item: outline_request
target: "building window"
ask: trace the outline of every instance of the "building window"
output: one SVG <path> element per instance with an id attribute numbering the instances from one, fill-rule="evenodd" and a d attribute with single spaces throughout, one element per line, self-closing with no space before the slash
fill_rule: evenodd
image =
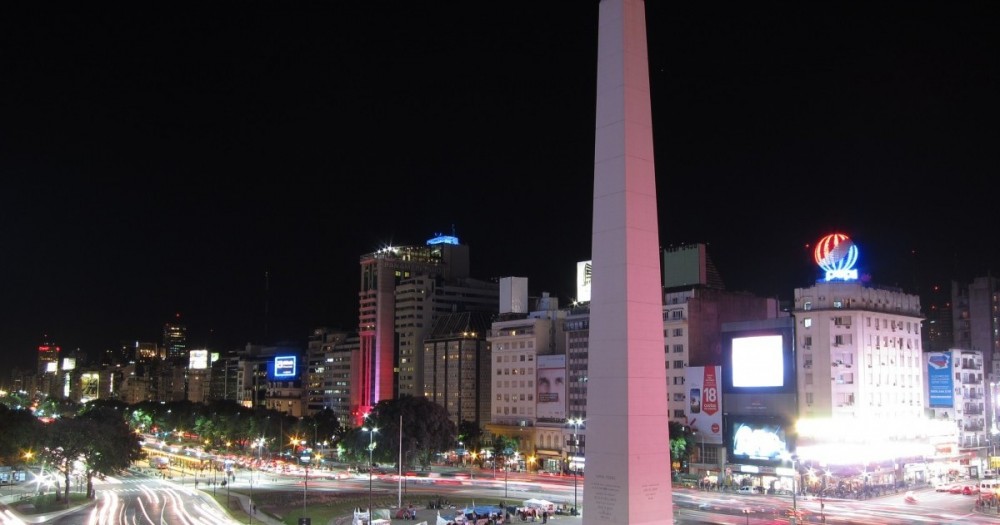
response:
<path id="1" fill-rule="evenodd" d="M 683 361 L 679 360 L 675 360 L 673 365 L 675 369 L 680 369 L 684 368 L 684 364 Z"/>
<path id="2" fill-rule="evenodd" d="M 806 404 L 808 405 L 812 405 L 813 403 L 813 393 L 807 391 L 806 396 Z"/>
<path id="3" fill-rule="evenodd" d="M 683 334 L 683 328 L 677 328 L 673 329 L 673 336 L 677 337 L 678 336 L 682 336 Z"/>
<path id="4" fill-rule="evenodd" d="M 803 320 L 803 326 L 806 328 L 810 328 L 812 325 L 812 319 L 809 317 L 808 317 Z"/>
<path id="5" fill-rule="evenodd" d="M 673 352 L 676 353 L 683 353 L 684 349 L 684 345 L 680 344 L 677 344 L 673 346 Z"/>

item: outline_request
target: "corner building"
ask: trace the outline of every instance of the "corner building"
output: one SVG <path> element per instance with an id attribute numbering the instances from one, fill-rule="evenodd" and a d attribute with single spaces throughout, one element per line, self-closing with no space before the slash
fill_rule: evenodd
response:
<path id="1" fill-rule="evenodd" d="M 803 460 L 832 466 L 859 467 L 869 484 L 890 484 L 907 479 L 924 479 L 921 464 L 926 454 L 925 424 L 924 379 L 921 345 L 921 314 L 919 297 L 891 288 L 871 286 L 854 281 L 830 281 L 794 291 L 794 311 L 797 354 L 796 363 L 799 418 L 798 433 L 798 451 Z"/>

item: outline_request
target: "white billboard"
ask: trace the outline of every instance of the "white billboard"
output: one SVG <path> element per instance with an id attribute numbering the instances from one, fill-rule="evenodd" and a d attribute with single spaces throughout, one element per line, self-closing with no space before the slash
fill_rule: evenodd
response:
<path id="1" fill-rule="evenodd" d="M 207 369 L 209 364 L 208 359 L 208 350 L 191 350 L 189 354 L 189 369 L 196 370 Z"/>
<path id="2" fill-rule="evenodd" d="M 592 261 L 582 261 L 577 263 L 576 292 L 578 302 L 589 302 L 591 299 L 592 275 Z"/>
<path id="3" fill-rule="evenodd" d="M 689 427 L 698 434 L 695 439 L 698 443 L 713 444 L 719 445 L 723 443 L 721 400 L 721 366 L 710 366 L 708 367 L 686 367 L 685 372 L 685 386 L 687 390 L 687 402 L 684 407 Z"/>
<path id="4" fill-rule="evenodd" d="M 565 382 L 566 372 L 566 355 L 539 355 L 537 359 L 536 404 L 536 415 L 537 419 L 561 420 L 566 418 L 566 386 Z"/>

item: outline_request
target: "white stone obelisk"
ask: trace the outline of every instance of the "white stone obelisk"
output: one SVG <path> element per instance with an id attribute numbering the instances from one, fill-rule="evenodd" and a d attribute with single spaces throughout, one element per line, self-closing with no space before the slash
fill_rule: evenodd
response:
<path id="1" fill-rule="evenodd" d="M 593 272 L 590 322 L 583 525 L 629 524 L 673 524 L 666 375 L 665 370 L 660 259 L 644 0 L 600 0 L 599 13 L 592 252 Z"/>

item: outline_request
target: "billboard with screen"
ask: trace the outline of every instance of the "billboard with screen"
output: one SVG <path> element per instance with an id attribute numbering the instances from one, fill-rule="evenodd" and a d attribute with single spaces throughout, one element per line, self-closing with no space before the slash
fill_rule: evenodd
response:
<path id="1" fill-rule="evenodd" d="M 292 379 L 297 378 L 297 356 L 276 356 L 273 363 L 274 367 L 273 377 L 276 379 Z"/>
<path id="2" fill-rule="evenodd" d="M 771 465 L 782 463 L 790 450 L 794 450 L 788 423 L 784 418 L 764 416 L 727 416 L 726 422 L 727 432 L 730 438 L 727 444 L 728 452 L 732 462 L 739 463 L 765 465 Z"/>
<path id="3" fill-rule="evenodd" d="M 793 348 L 794 334 L 791 328 L 777 328 L 723 333 L 723 354 L 724 358 L 723 377 L 724 391 L 728 393 L 794 393 L 796 389 L 793 362 Z"/>

